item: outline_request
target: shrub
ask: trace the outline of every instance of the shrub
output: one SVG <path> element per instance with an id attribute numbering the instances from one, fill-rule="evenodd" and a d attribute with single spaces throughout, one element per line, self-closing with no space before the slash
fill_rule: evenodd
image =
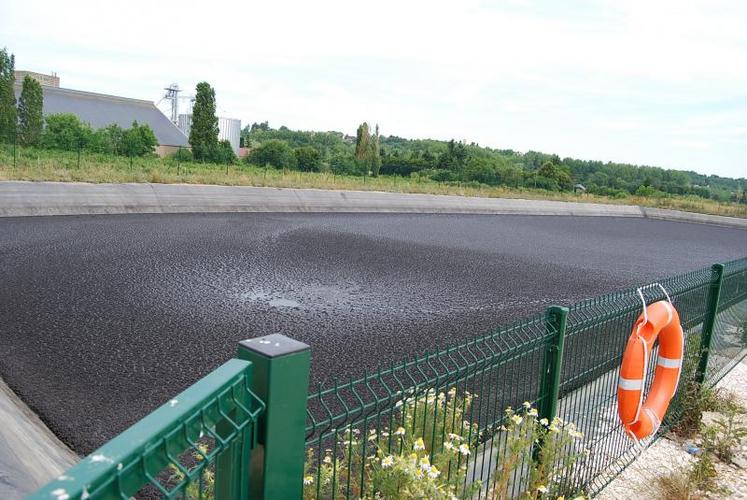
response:
<path id="1" fill-rule="evenodd" d="M 216 163 L 225 164 L 230 165 L 235 163 L 237 159 L 232 147 L 230 141 L 226 140 L 221 140 L 218 144 L 214 152 L 210 156 L 212 161 Z"/>
<path id="2" fill-rule="evenodd" d="M 135 120 L 131 128 L 124 131 L 122 135 L 121 148 L 121 153 L 126 156 L 130 157 L 141 156 L 152 153 L 158 142 L 152 129 L 147 124 L 139 125 Z"/>
<path id="3" fill-rule="evenodd" d="M 85 147 L 89 142 L 93 133 L 90 126 L 80 121 L 78 117 L 71 113 L 59 113 L 46 116 L 46 127 L 42 135 L 41 143 L 45 147 L 70 151 L 76 151 Z"/>
<path id="4" fill-rule="evenodd" d="M 294 149 L 294 153 L 297 161 L 297 168 L 304 171 L 319 171 L 321 166 L 321 154 L 317 149 L 311 146 L 305 146 Z"/>
<path id="5" fill-rule="evenodd" d="M 287 143 L 283 141 L 273 139 L 265 142 L 253 149 L 247 158 L 247 162 L 262 167 L 269 165 L 279 169 L 292 169 L 296 167 L 297 163 L 296 157 L 293 151 Z"/>

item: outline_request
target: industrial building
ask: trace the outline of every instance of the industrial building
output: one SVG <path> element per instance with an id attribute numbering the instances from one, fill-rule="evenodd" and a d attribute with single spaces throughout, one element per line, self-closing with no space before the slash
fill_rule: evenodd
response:
<path id="1" fill-rule="evenodd" d="M 34 79 L 44 86 L 56 87 L 57 89 L 60 85 L 60 80 L 56 73 L 46 74 L 35 72 L 22 70 L 18 70 L 14 72 L 15 74 L 15 78 L 16 82 L 22 83 L 25 77 L 28 76 Z"/>
<path id="2" fill-rule="evenodd" d="M 220 141 L 225 140 L 229 141 L 235 154 L 239 155 L 240 151 L 240 145 L 241 123 L 239 119 L 232 118 L 218 117 L 218 125 L 219 131 L 218 138 Z M 192 123 L 192 114 L 178 114 L 178 127 L 188 138 Z"/>
<path id="3" fill-rule="evenodd" d="M 189 147 L 187 136 L 174 124 L 150 101 L 69 89 L 59 87 L 59 78 L 55 75 L 44 75 L 36 73 L 18 71 L 15 76 L 28 74 L 42 83 L 43 99 L 43 114 L 71 113 L 95 129 L 102 128 L 115 123 L 123 128 L 130 128 L 133 121 L 150 126 L 159 142 L 155 152 L 160 156 L 165 156 L 174 152 L 181 147 Z M 16 80 L 16 98 L 20 96 L 23 78 Z M 44 79 L 40 80 L 37 76 L 53 78 L 54 86 L 44 84 Z"/>
<path id="4" fill-rule="evenodd" d="M 193 100 L 194 96 L 179 96 L 180 90 L 177 84 L 170 84 L 163 99 L 171 103 L 171 120 L 151 101 L 109 95 L 71 89 L 61 88 L 59 77 L 55 74 L 45 74 L 20 70 L 15 72 L 16 80 L 15 90 L 17 99 L 20 95 L 24 77 L 29 76 L 35 79 L 41 84 L 43 92 L 43 114 L 71 113 L 95 129 L 103 128 L 112 124 L 116 124 L 123 128 L 130 128 L 133 121 L 150 126 L 159 142 L 155 152 L 161 157 L 174 153 L 179 148 L 189 147 L 188 139 L 192 123 L 192 113 L 178 114 L 179 99 Z M 236 154 L 241 155 L 240 145 L 241 123 L 240 119 L 218 117 L 219 140 L 227 140 Z"/>

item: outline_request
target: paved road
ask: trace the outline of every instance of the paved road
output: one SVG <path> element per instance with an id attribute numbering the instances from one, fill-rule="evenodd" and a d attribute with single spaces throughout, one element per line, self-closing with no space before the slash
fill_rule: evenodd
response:
<path id="1" fill-rule="evenodd" d="M 81 453 L 88 453 L 233 355 L 238 340 L 279 331 L 310 344 L 313 350 L 312 380 L 357 374 L 367 367 L 472 336 L 555 303 L 566 303 L 626 286 L 747 254 L 747 231 L 703 225 L 637 219 L 475 215 L 187 214 L 0 218 L 0 376 L 32 407 L 60 438 Z"/>

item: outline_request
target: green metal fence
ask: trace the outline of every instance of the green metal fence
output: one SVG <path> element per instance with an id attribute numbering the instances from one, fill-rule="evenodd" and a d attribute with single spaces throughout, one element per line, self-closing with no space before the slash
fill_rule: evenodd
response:
<path id="1" fill-rule="evenodd" d="M 410 455 L 417 438 L 422 438 L 428 463 L 437 464 L 440 482 L 458 498 L 501 498 L 518 496 L 532 483 L 532 454 L 520 454 L 521 463 L 514 463 L 511 481 L 500 480 L 501 490 L 496 490 L 497 477 L 510 454 L 511 432 L 502 429 L 507 425 L 506 407 L 519 408 L 526 416 L 531 409 L 523 409 L 525 401 L 540 413 L 537 418 L 559 418 L 582 438 L 566 445 L 565 454 L 578 457 L 572 467 L 554 467 L 563 474 L 549 490 L 557 494 L 577 492 L 597 493 L 635 457 L 640 447 L 623 434 L 616 413 L 617 372 L 632 326 L 643 307 L 637 287 L 577 303 L 569 308 L 551 307 L 541 316 L 533 317 L 476 339 L 381 368 L 358 379 L 318 387 L 309 397 L 306 441 L 308 450 L 304 491 L 307 498 L 356 498 L 375 495 L 385 480 L 382 458 Z M 686 352 L 680 390 L 699 377 L 698 368 L 706 368 L 701 377 L 706 384 L 714 384 L 747 353 L 747 258 L 661 280 L 641 290 L 646 303 L 666 299 L 667 293 L 678 310 L 686 336 Z M 679 393 L 657 438 L 678 420 L 681 410 Z M 450 448 L 456 443 L 467 444 L 470 454 L 453 453 Z M 653 375 L 656 356 L 652 354 L 649 374 Z"/>
<path id="2" fill-rule="evenodd" d="M 250 453 L 256 442 L 257 420 L 265 405 L 251 392 L 252 363 L 235 359 L 226 363 L 84 459 L 78 464 L 30 497 L 40 499 L 127 499 L 132 497 L 195 498 L 248 498 L 249 486 L 248 466 Z"/>
<path id="3" fill-rule="evenodd" d="M 717 383 L 747 352 L 747 258 L 661 280 L 647 287 L 626 289 L 566 307 L 552 306 L 543 313 L 468 341 L 384 366 L 358 378 L 318 387 L 308 395 L 309 346 L 277 334 L 241 342 L 237 357 L 109 443 L 53 483 L 40 490 L 33 498 L 54 498 L 61 492 L 74 498 L 127 498 L 133 494 L 185 498 L 366 498 L 406 496 L 436 498 L 509 498 L 539 487 L 543 496 L 581 492 L 596 494 L 634 459 L 640 447 L 622 433 L 615 410 L 618 369 L 632 325 L 646 303 L 671 298 L 680 315 L 686 337 L 684 366 L 678 392 L 660 432 L 642 446 L 666 432 L 682 416 L 684 389 Z"/>

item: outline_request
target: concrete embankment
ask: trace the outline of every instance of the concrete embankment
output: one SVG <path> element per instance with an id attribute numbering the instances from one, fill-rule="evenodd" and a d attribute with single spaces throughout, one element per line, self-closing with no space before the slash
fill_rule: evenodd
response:
<path id="1" fill-rule="evenodd" d="M 706 223 L 747 228 L 747 219 L 708 215 L 627 205 L 620 205 L 520 199 L 466 197 L 459 196 L 391 193 L 386 192 L 272 188 L 237 186 L 150 184 L 102 184 L 0 181 L 0 216 L 67 215 L 145 213 L 244 212 L 326 212 L 389 213 L 456 213 L 594 216 L 633 217 Z"/>
<path id="2" fill-rule="evenodd" d="M 27 406 L 12 392 L 0 378 L 0 451 L 0 499 L 20 499 L 45 484 L 52 478 L 58 476 L 78 461 L 77 455 L 61 442 Z"/>

